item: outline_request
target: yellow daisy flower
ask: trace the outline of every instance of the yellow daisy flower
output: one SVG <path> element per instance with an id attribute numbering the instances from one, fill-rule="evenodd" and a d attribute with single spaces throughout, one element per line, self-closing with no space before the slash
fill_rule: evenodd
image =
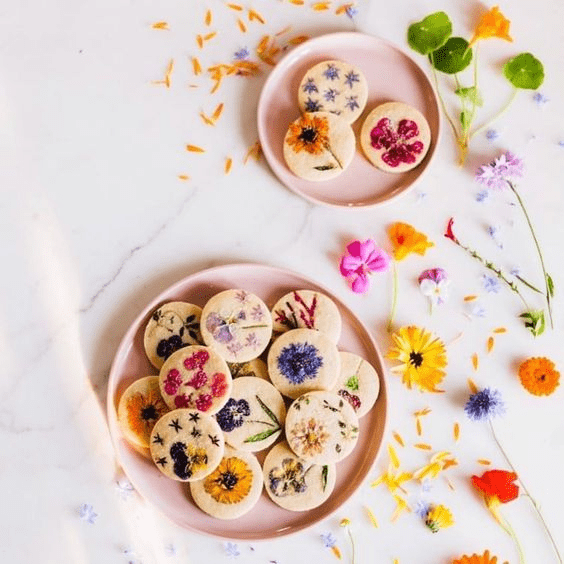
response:
<path id="1" fill-rule="evenodd" d="M 227 504 L 238 503 L 248 495 L 252 485 L 252 472 L 246 462 L 239 458 L 235 457 L 223 458 L 219 465 L 204 481 L 204 489 L 213 499 L 220 503 Z"/>
<path id="2" fill-rule="evenodd" d="M 450 527 L 454 524 L 454 520 L 451 511 L 443 505 L 439 505 L 437 506 L 432 506 L 428 511 L 425 519 L 425 523 L 434 534 L 441 529 Z"/>

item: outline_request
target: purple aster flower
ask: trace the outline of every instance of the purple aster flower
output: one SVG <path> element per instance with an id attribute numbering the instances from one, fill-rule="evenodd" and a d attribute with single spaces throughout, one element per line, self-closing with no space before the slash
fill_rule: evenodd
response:
<path id="1" fill-rule="evenodd" d="M 498 278 L 484 274 L 482 278 L 484 289 L 489 293 L 498 293 L 500 289 L 500 283 Z"/>
<path id="2" fill-rule="evenodd" d="M 345 74 L 345 84 L 346 84 L 352 89 L 355 82 L 360 82 L 360 78 L 359 74 L 351 70 L 349 73 Z"/>
<path id="3" fill-rule="evenodd" d="M 314 378 L 317 374 L 319 368 L 323 366 L 323 361 L 322 357 L 318 355 L 318 349 L 313 345 L 307 343 L 293 343 L 283 348 L 280 353 L 277 359 L 278 368 L 282 375 L 294 384 L 301 384 L 307 379 Z"/>
<path id="4" fill-rule="evenodd" d="M 355 108 L 359 108 L 358 100 L 358 96 L 348 96 L 350 97 L 346 97 L 346 99 L 345 106 L 349 108 L 351 110 L 349 111 L 354 111 Z"/>
<path id="5" fill-rule="evenodd" d="M 318 92 L 318 89 L 315 83 L 313 78 L 308 78 L 302 88 L 304 92 L 308 93 L 309 94 L 316 92 Z"/>
<path id="6" fill-rule="evenodd" d="M 339 69 L 337 69 L 335 65 L 331 63 L 329 63 L 326 70 L 325 70 L 323 74 L 327 79 L 332 80 L 339 79 Z"/>
<path id="7" fill-rule="evenodd" d="M 240 61 L 244 60 L 248 60 L 250 57 L 250 53 L 247 47 L 244 47 L 234 53 L 234 59 Z"/>
<path id="8" fill-rule="evenodd" d="M 85 503 L 80 506 L 78 512 L 80 519 L 90 524 L 94 524 L 98 516 L 94 511 L 93 506 Z"/>
<path id="9" fill-rule="evenodd" d="M 488 129 L 485 135 L 488 140 L 492 141 L 498 138 L 499 136 L 499 134 L 497 130 L 493 129 Z"/>
<path id="10" fill-rule="evenodd" d="M 471 395 L 464 408 L 467 415 L 470 419 L 475 421 L 490 420 L 505 413 L 505 405 L 502 399 L 501 393 L 496 389 L 485 388 Z"/>
<path id="11" fill-rule="evenodd" d="M 322 110 L 323 106 L 321 104 L 320 105 L 318 100 L 314 100 L 310 97 L 309 96 L 305 103 L 305 108 L 306 112 L 316 112 Z"/>
<path id="12" fill-rule="evenodd" d="M 237 544 L 231 542 L 227 542 L 224 546 L 227 557 L 228 556 L 231 558 L 236 558 L 241 555 L 240 554 Z"/>
<path id="13" fill-rule="evenodd" d="M 517 157 L 508 151 L 504 153 L 489 164 L 480 166 L 476 174 L 476 180 L 480 183 L 491 189 L 502 189 L 506 187 L 507 182 L 517 177 L 522 177 L 524 166 L 522 160 Z"/>
<path id="14" fill-rule="evenodd" d="M 478 192 L 476 195 L 476 201 L 480 202 L 480 203 L 485 201 L 488 197 L 489 196 L 489 192 L 486 190 L 485 190 Z"/>
<path id="15" fill-rule="evenodd" d="M 546 96 L 539 92 L 538 92 L 534 94 L 533 99 L 538 106 L 542 106 L 548 102 L 549 100 Z"/>
<path id="16" fill-rule="evenodd" d="M 326 101 L 334 102 L 336 97 L 339 93 L 336 89 L 330 88 L 325 91 L 323 95 Z"/>
<path id="17" fill-rule="evenodd" d="M 326 549 L 327 548 L 331 548 L 336 545 L 337 540 L 334 535 L 330 532 L 323 534 L 320 535 Z"/>

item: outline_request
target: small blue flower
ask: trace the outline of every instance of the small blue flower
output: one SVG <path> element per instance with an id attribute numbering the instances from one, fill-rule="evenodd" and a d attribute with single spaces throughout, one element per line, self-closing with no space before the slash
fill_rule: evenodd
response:
<path id="1" fill-rule="evenodd" d="M 541 107 L 549 101 L 549 99 L 541 93 L 539 92 L 538 92 L 534 94 L 533 99 L 538 106 Z"/>
<path id="2" fill-rule="evenodd" d="M 475 317 L 477 317 L 482 318 L 486 316 L 486 310 L 482 305 L 478 304 L 477 304 L 475 305 L 474 305 L 471 311 L 471 314 Z"/>
<path id="3" fill-rule="evenodd" d="M 333 102 L 334 102 L 336 97 L 339 93 L 336 89 L 330 88 L 329 88 L 323 94 L 326 101 Z"/>
<path id="4" fill-rule="evenodd" d="M 307 101 L 305 103 L 305 108 L 306 112 L 316 112 L 321 110 L 322 109 L 322 105 L 316 100 L 311 99 L 311 97 L 308 97 Z"/>
<path id="5" fill-rule="evenodd" d="M 521 271 L 520 267 L 516 266 L 510 270 L 510 274 L 517 277 L 521 275 Z"/>
<path id="6" fill-rule="evenodd" d="M 353 19 L 355 15 L 359 14 L 358 13 L 358 9 L 354 6 L 348 6 L 345 10 L 346 15 L 351 19 Z"/>
<path id="7" fill-rule="evenodd" d="M 119 494 L 122 499 L 128 499 L 133 493 L 135 491 L 133 486 L 129 480 L 124 478 L 116 482 L 116 488 Z"/>
<path id="8" fill-rule="evenodd" d="M 318 89 L 315 83 L 313 78 L 308 78 L 302 88 L 304 92 L 310 94 L 314 92 L 318 92 Z"/>
<path id="9" fill-rule="evenodd" d="M 233 398 L 230 398 L 223 408 L 216 414 L 216 419 L 221 429 L 225 432 L 230 432 L 243 425 L 245 417 L 250 415 L 250 407 L 246 399 L 237 400 Z"/>
<path id="10" fill-rule="evenodd" d="M 427 478 L 425 478 L 421 483 L 421 492 L 426 493 L 430 492 L 433 488 L 433 484 L 430 482 L 432 481 Z"/>
<path id="11" fill-rule="evenodd" d="M 334 535 L 330 532 L 323 534 L 320 535 L 326 549 L 327 548 L 332 548 L 336 545 L 337 540 Z"/>
<path id="12" fill-rule="evenodd" d="M 325 70 L 323 74 L 327 79 L 332 80 L 339 79 L 339 69 L 337 69 L 335 65 L 331 63 L 329 63 L 326 70 Z"/>
<path id="13" fill-rule="evenodd" d="M 412 509 L 416 515 L 417 515 L 421 518 L 425 518 L 431 506 L 430 504 L 422 500 L 418 500 L 415 504 Z"/>
<path id="14" fill-rule="evenodd" d="M 489 420 L 497 416 L 505 414 L 505 405 L 502 399 L 501 393 L 496 389 L 485 388 L 471 395 L 464 408 L 466 413 L 469 418 L 476 421 Z"/>
<path id="15" fill-rule="evenodd" d="M 484 190 L 482 191 L 477 193 L 476 196 L 476 201 L 480 202 L 480 203 L 485 201 L 489 196 L 489 192 L 488 190 Z"/>
<path id="16" fill-rule="evenodd" d="M 80 519 L 90 524 L 94 524 L 98 516 L 94 511 L 93 506 L 85 503 L 81 505 L 78 511 Z"/>
<path id="17" fill-rule="evenodd" d="M 169 544 L 165 546 L 165 552 L 167 556 L 174 556 L 177 554 L 177 550 L 175 546 L 171 543 L 169 543 Z"/>
<path id="18" fill-rule="evenodd" d="M 224 546 L 227 557 L 228 556 L 232 558 L 237 558 L 240 554 L 237 544 L 231 542 L 227 542 Z"/>
<path id="19" fill-rule="evenodd" d="M 359 74 L 351 70 L 349 73 L 345 74 L 345 84 L 346 84 L 352 89 L 355 82 L 360 82 L 360 78 Z"/>
<path id="20" fill-rule="evenodd" d="M 488 140 L 492 141 L 498 138 L 499 136 L 499 134 L 497 130 L 493 129 L 488 129 L 485 135 Z"/>
<path id="21" fill-rule="evenodd" d="M 277 359 L 278 368 L 282 375 L 294 384 L 301 384 L 307 379 L 313 379 L 317 374 L 319 368 L 323 366 L 323 361 L 322 357 L 318 355 L 318 349 L 314 346 L 307 343 L 293 343 L 283 348 L 280 353 Z"/>
<path id="22" fill-rule="evenodd" d="M 498 236 L 500 231 L 500 228 L 496 226 L 488 226 L 487 231 L 490 236 L 494 241 L 499 248 L 503 250 L 503 243 L 499 240 Z"/>
<path id="23" fill-rule="evenodd" d="M 346 101 L 345 106 L 349 108 L 353 112 L 355 108 L 359 108 L 359 105 L 357 100 L 359 96 L 348 96 L 350 97 L 346 97 Z"/>
<path id="24" fill-rule="evenodd" d="M 558 143 L 558 144 L 560 147 L 564 147 L 564 140 L 560 140 Z"/>
<path id="25" fill-rule="evenodd" d="M 498 293 L 500 290 L 500 283 L 498 278 L 484 274 L 482 278 L 484 289 L 489 293 Z"/>
<path id="26" fill-rule="evenodd" d="M 234 59 L 242 61 L 243 60 L 248 60 L 250 57 L 250 53 L 247 47 L 244 47 L 234 53 Z"/>

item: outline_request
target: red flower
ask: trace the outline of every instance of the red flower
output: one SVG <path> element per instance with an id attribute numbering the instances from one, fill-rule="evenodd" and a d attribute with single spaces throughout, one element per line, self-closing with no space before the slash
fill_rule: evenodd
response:
<path id="1" fill-rule="evenodd" d="M 204 412 L 208 410 L 212 405 L 213 400 L 211 395 L 207 394 L 200 394 L 196 400 L 195 402 L 196 408 L 200 411 Z"/>
<path id="2" fill-rule="evenodd" d="M 179 388 L 182 383 L 182 379 L 178 370 L 176 369 L 171 369 L 167 375 L 165 380 L 164 387 L 165 392 L 169 395 L 175 395 Z"/>
<path id="3" fill-rule="evenodd" d="M 387 149 L 382 155 L 382 160 L 391 167 L 396 167 L 402 163 L 414 163 L 417 155 L 423 151 L 424 146 L 422 142 L 418 140 L 411 144 L 406 142 L 419 135 L 419 130 L 417 124 L 413 120 L 403 119 L 398 124 L 397 131 L 394 131 L 391 121 L 385 117 L 380 119 L 374 128 L 370 131 L 371 143 L 375 149 Z"/>
<path id="4" fill-rule="evenodd" d="M 482 492 L 488 498 L 496 498 L 501 503 L 506 503 L 515 499 L 518 497 L 519 490 L 518 486 L 513 483 L 517 478 L 517 473 L 500 470 L 491 470 L 486 472 L 480 477 L 476 476 L 472 476 L 472 482 L 475 488 Z"/>
<path id="5" fill-rule="evenodd" d="M 453 222 L 454 224 L 454 219 L 450 217 L 447 227 L 446 231 L 444 235 L 446 237 L 450 239 L 455 242 L 457 242 L 458 241 L 452 230 Z"/>
<path id="6" fill-rule="evenodd" d="M 225 376 L 222 372 L 214 374 L 211 389 L 213 397 L 219 397 L 224 396 L 228 387 Z"/>
<path id="7" fill-rule="evenodd" d="M 190 381 L 186 382 L 186 386 L 191 386 L 196 389 L 200 388 L 206 384 L 208 379 L 207 376 L 203 370 L 198 370 L 194 375 Z"/>

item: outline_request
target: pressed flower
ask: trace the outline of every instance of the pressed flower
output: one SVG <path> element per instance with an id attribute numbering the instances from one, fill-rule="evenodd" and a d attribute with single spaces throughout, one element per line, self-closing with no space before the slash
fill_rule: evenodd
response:
<path id="1" fill-rule="evenodd" d="M 510 21 L 499 10 L 498 6 L 494 6 L 482 15 L 475 30 L 474 35 L 470 43 L 470 46 L 474 44 L 478 40 L 490 38 L 494 37 L 506 40 L 510 42 L 513 41 L 509 34 Z"/>
<path id="2" fill-rule="evenodd" d="M 446 350 L 443 342 L 429 331 L 415 326 L 407 326 L 400 329 L 391 336 L 395 344 L 388 353 L 387 357 L 394 360 L 398 360 L 401 364 L 392 368 L 391 371 L 402 373 L 402 380 L 410 390 L 413 384 L 422 391 L 439 392 L 436 386 L 442 381 L 445 375 L 444 369 L 447 364 Z"/>
<path id="3" fill-rule="evenodd" d="M 363 242 L 356 240 L 347 245 L 347 254 L 342 257 L 340 263 L 340 271 L 342 275 L 352 281 L 351 288 L 356 293 L 363 293 L 367 291 L 370 285 L 369 276 L 375 272 L 384 272 L 389 268 L 390 258 L 383 250 L 377 247 L 372 239 L 368 239 Z"/>
<path id="4" fill-rule="evenodd" d="M 497 564 L 498 560 L 496 556 L 490 556 L 489 550 L 486 550 L 482 555 L 474 554 L 470 556 L 463 555 L 458 559 L 453 560 L 451 564 Z"/>
<path id="5" fill-rule="evenodd" d="M 302 420 L 297 422 L 289 431 L 288 435 L 288 440 L 293 450 L 301 453 L 305 455 L 311 455 L 320 454 L 325 446 L 325 444 L 330 437 L 324 425 L 311 417 L 308 421 Z"/>
<path id="6" fill-rule="evenodd" d="M 418 278 L 421 292 L 429 298 L 432 307 L 446 302 L 448 296 L 448 292 L 450 281 L 445 270 L 441 268 L 434 268 L 423 271 Z"/>
<path id="7" fill-rule="evenodd" d="M 487 471 L 481 476 L 472 475 L 472 483 L 474 487 L 484 494 L 489 508 L 491 504 L 507 503 L 517 498 L 519 493 L 519 487 L 513 483 L 517 478 L 517 473 L 495 469 Z"/>
<path id="8" fill-rule="evenodd" d="M 484 388 L 471 395 L 464 408 L 466 413 L 469 418 L 476 421 L 485 420 L 490 420 L 505 413 L 505 406 L 501 394 L 498 390 L 488 388 Z"/>
<path id="9" fill-rule="evenodd" d="M 443 505 L 439 505 L 437 506 L 432 506 L 428 511 L 425 517 L 425 524 L 433 533 L 437 533 L 441 529 L 447 528 L 455 524 L 451 511 Z"/>
<path id="10" fill-rule="evenodd" d="M 220 503 L 229 504 L 238 503 L 248 495 L 252 485 L 252 471 L 245 461 L 237 457 L 231 457 L 227 458 L 223 458 L 219 465 L 204 481 L 204 489 L 213 499 Z"/>
<path id="11" fill-rule="evenodd" d="M 305 470 L 302 463 L 293 458 L 286 458 L 282 460 L 281 467 L 275 467 L 270 470 L 267 484 L 271 492 L 278 497 L 283 497 L 297 493 L 303 493 L 307 488 L 305 481 L 305 474 L 307 470 Z"/>
<path id="12" fill-rule="evenodd" d="M 146 394 L 138 393 L 131 396 L 126 404 L 127 418 L 130 427 L 135 434 L 140 438 L 144 440 L 148 439 L 157 420 L 169 410 L 157 389 L 149 389 Z"/>
<path id="13" fill-rule="evenodd" d="M 374 128 L 370 131 L 371 144 L 376 150 L 387 149 L 382 154 L 382 160 L 389 166 L 394 168 L 398 166 L 402 163 L 406 163 L 410 164 L 415 162 L 418 155 L 423 151 L 424 147 L 423 143 L 418 140 L 412 143 L 408 142 L 414 137 L 419 136 L 419 129 L 415 121 L 407 119 L 400 120 L 396 129 L 389 118 L 385 117 L 380 119 Z"/>
<path id="14" fill-rule="evenodd" d="M 545 357 L 534 357 L 528 359 L 522 363 L 519 368 L 519 375 L 521 383 L 527 391 L 536 396 L 549 395 L 553 393 L 559 384 L 560 374 L 555 368 L 554 363 L 549 359 Z"/>
<path id="15" fill-rule="evenodd" d="M 424 255 L 429 247 L 433 247 L 434 243 L 428 241 L 426 235 L 416 231 L 414 227 L 408 224 L 400 222 L 396 222 L 389 227 L 388 232 L 393 248 L 393 254 L 395 259 L 399 261 L 403 259 L 412 253 L 416 253 L 420 255 Z"/>
<path id="16" fill-rule="evenodd" d="M 293 149 L 297 153 L 301 152 L 302 150 L 314 155 L 320 155 L 327 147 L 329 143 L 329 126 L 326 118 L 317 116 L 310 116 L 305 115 L 295 122 L 290 125 L 290 135 L 287 142 Z"/>
<path id="17" fill-rule="evenodd" d="M 318 372 L 319 368 L 323 366 L 323 358 L 318 354 L 319 352 L 315 346 L 307 343 L 293 343 L 283 348 L 276 360 L 279 371 L 292 383 L 297 385 L 302 383 L 307 379 L 314 378 Z"/>
<path id="18" fill-rule="evenodd" d="M 250 416 L 250 407 L 246 399 L 237 400 L 234 398 L 230 398 L 225 405 L 216 415 L 216 419 L 221 429 L 225 432 L 230 432 L 244 424 L 244 418 Z"/>

